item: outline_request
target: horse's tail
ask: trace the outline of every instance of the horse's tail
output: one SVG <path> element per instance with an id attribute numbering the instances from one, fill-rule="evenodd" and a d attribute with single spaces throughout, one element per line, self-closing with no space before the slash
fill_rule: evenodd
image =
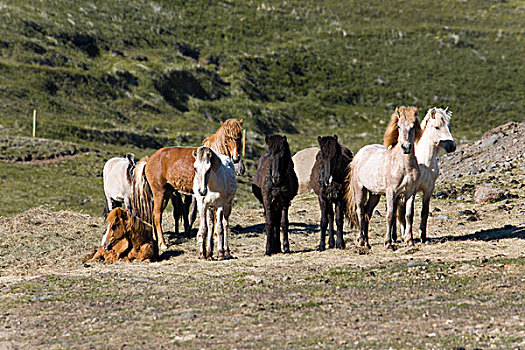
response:
<path id="1" fill-rule="evenodd" d="M 136 163 L 136 167 L 134 172 L 132 188 L 132 213 L 147 223 L 152 223 L 153 205 L 153 195 L 145 173 L 145 168 L 147 164 L 147 157 Z"/>
<path id="2" fill-rule="evenodd" d="M 104 197 L 104 201 L 105 203 L 103 212 L 104 218 L 104 220 L 106 220 L 109 212 L 108 200 L 107 197 Z"/>
<path id="3" fill-rule="evenodd" d="M 355 227 L 359 229 L 359 221 L 357 217 L 356 211 L 355 194 L 355 189 L 354 182 L 355 180 L 353 175 L 354 171 L 353 163 L 348 163 L 348 172 L 345 183 L 346 187 L 344 196 L 345 208 L 345 214 L 346 218 L 350 221 L 351 227 Z"/>

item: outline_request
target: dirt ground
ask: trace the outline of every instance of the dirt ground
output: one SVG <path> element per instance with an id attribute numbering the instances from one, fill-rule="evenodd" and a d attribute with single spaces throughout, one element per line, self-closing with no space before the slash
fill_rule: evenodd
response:
<path id="1" fill-rule="evenodd" d="M 346 250 L 315 251 L 319 238 L 319 210 L 314 195 L 296 197 L 290 211 L 292 253 L 264 256 L 265 235 L 262 208 L 235 207 L 231 219 L 230 247 L 237 260 L 203 262 L 198 259 L 196 240 L 173 235 L 173 221 L 167 211 L 164 215 L 164 227 L 168 232 L 169 248 L 156 263 L 83 264 L 83 259 L 96 247 L 104 232 L 103 219 L 67 211 L 54 212 L 49 208 L 39 207 L 0 221 L 0 349 L 53 348 L 208 348 L 231 349 L 272 348 L 401 348 L 452 349 L 497 348 L 517 349 L 525 347 L 525 151 L 515 148 L 498 160 L 496 146 L 506 146 L 511 128 L 501 134 L 488 134 L 477 143 L 462 145 L 457 152 L 442 158 L 443 175 L 433 197 L 428 227 L 430 243 L 406 247 L 398 243 L 394 252 L 384 250 L 382 240 L 386 228 L 384 202 L 379 204 L 371 224 L 371 251 L 359 249 L 352 243 L 356 231 L 345 228 Z M 476 204 L 473 193 L 478 185 L 490 186 L 501 191 L 505 197 L 494 203 Z M 491 152 L 478 152 L 483 146 Z M 421 209 L 418 199 L 415 212 Z"/>

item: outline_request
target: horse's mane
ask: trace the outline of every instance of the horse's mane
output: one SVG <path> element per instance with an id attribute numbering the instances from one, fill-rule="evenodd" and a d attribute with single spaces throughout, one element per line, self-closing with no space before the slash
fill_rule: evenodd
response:
<path id="1" fill-rule="evenodd" d="M 423 133 L 424 132 L 430 119 L 434 116 L 437 116 L 440 123 L 440 125 L 447 124 L 449 124 L 452 116 L 452 111 L 449 110 L 448 107 L 444 109 L 433 107 L 428 110 L 424 118 L 421 123 L 421 128 Z"/>
<path id="2" fill-rule="evenodd" d="M 399 134 L 398 129 L 398 122 L 402 114 L 409 122 L 414 122 L 415 132 L 415 143 L 420 139 L 422 134 L 422 130 L 421 126 L 417 117 L 417 107 L 407 107 L 401 106 L 396 108 L 394 112 L 391 116 L 390 121 L 385 131 L 383 145 L 386 147 L 395 146 L 397 143 Z"/>
<path id="3" fill-rule="evenodd" d="M 202 145 L 212 148 L 216 152 L 227 156 L 231 156 L 226 144 L 226 140 L 230 138 L 236 140 L 241 137 L 243 119 L 239 121 L 233 118 L 225 121 L 226 122 L 221 122 L 221 127 L 217 130 L 215 134 L 210 135 L 203 140 Z"/>

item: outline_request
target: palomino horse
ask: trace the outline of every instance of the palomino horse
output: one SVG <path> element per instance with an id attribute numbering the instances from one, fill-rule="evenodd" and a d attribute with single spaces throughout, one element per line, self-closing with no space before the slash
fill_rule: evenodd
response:
<path id="1" fill-rule="evenodd" d="M 108 160 L 105 164 L 103 170 L 103 181 L 106 200 L 105 199 L 104 217 L 106 218 L 108 213 L 114 208 L 114 202 L 124 203 L 125 208 L 131 211 L 132 183 L 134 170 L 136 165 L 134 153 L 128 153 L 125 158 L 115 157 Z"/>
<path id="2" fill-rule="evenodd" d="M 279 228 L 279 224 L 281 224 L 283 235 L 283 249 L 285 253 L 289 253 L 288 228 L 289 224 L 288 219 L 288 210 L 292 199 L 296 196 L 298 188 L 298 181 L 295 173 L 287 140 L 285 136 L 277 135 L 266 136 L 265 140 L 268 147 L 268 152 L 259 159 L 256 175 L 254 177 L 252 185 L 252 190 L 257 199 L 263 204 L 266 222 L 265 227 L 267 236 L 266 255 L 269 255 L 281 252 Z"/>
<path id="3" fill-rule="evenodd" d="M 398 107 L 392 115 L 384 136 L 384 145 L 368 145 L 359 150 L 350 164 L 350 168 L 347 178 L 348 183 L 345 196 L 347 201 L 347 212 L 352 221 L 361 230 L 356 245 L 370 247 L 368 239 L 368 226 L 374 210 L 382 194 L 386 195 L 387 213 L 387 229 L 384 241 L 386 249 L 393 249 L 392 240 L 392 234 L 395 229 L 396 211 L 398 205 L 403 207 L 402 211 L 406 213 L 405 243 L 412 243 L 413 201 L 406 202 L 415 195 L 420 177 L 419 167 L 415 155 L 414 144 L 420 137 L 422 131 L 417 117 L 418 112 L 416 107 Z"/>
<path id="4" fill-rule="evenodd" d="M 329 229 L 329 248 L 334 248 L 345 249 L 345 244 L 343 237 L 343 230 L 345 206 L 344 196 L 346 187 L 345 183 L 348 170 L 348 166 L 352 160 L 353 155 L 350 150 L 339 143 L 337 135 L 332 136 L 318 137 L 318 141 L 320 148 L 320 152 L 318 152 L 311 174 L 310 183 L 314 191 L 318 196 L 321 214 L 320 226 L 321 230 L 320 243 L 318 249 L 321 251 L 325 250 L 325 240 L 327 227 Z M 335 207 L 335 217 L 337 228 L 337 241 L 334 240 L 334 205 Z"/>
<path id="5" fill-rule="evenodd" d="M 193 153 L 198 147 L 166 147 L 158 150 L 145 161 L 145 165 L 140 167 L 137 163 L 133 187 L 133 206 L 134 214 L 147 222 L 153 221 L 158 243 L 161 250 L 166 250 L 162 229 L 162 214 L 172 195 L 176 191 L 188 195 L 192 194 L 194 174 L 194 160 Z M 205 139 L 202 144 L 208 144 L 217 154 L 223 154 L 232 159 L 239 175 L 244 174 L 244 166 L 239 155 L 242 143 L 242 126 L 243 120 L 227 119 L 221 126 L 215 134 Z M 153 208 L 150 204 L 153 199 Z"/>
<path id="6" fill-rule="evenodd" d="M 297 176 L 299 185 L 298 194 L 310 193 L 312 189 L 312 185 L 310 182 L 311 173 L 318 154 L 320 150 L 319 147 L 311 147 L 298 151 L 292 158 L 294 165 L 294 169 Z"/>
<path id="7" fill-rule="evenodd" d="M 120 208 L 116 208 L 108 214 L 107 221 L 108 227 L 97 252 L 87 261 L 94 261 L 100 259 L 104 259 L 106 263 L 113 263 L 118 260 L 127 261 L 141 261 L 150 262 L 158 259 L 158 249 L 153 237 L 153 229 L 151 225 L 134 216 L 131 216 L 127 210 Z"/>
<path id="8" fill-rule="evenodd" d="M 201 258 L 211 260 L 213 255 L 213 236 L 217 236 L 217 255 L 219 260 L 231 258 L 228 242 L 229 220 L 233 205 L 233 201 L 237 187 L 237 183 L 234 171 L 234 165 L 229 157 L 222 155 L 219 156 L 208 147 L 202 146 L 192 153 L 195 158 L 194 166 L 195 174 L 193 185 L 193 191 L 199 212 L 200 221 L 200 225 L 197 237 Z"/>
<path id="9" fill-rule="evenodd" d="M 429 212 L 429 205 L 435 184 L 440 172 L 437 159 L 437 155 L 440 148 L 444 149 L 448 153 L 455 151 L 456 144 L 450 131 L 450 120 L 453 113 L 447 109 L 443 109 L 434 107 L 428 110 L 426 116 L 421 122 L 422 134 L 420 139 L 415 143 L 415 153 L 417 161 L 419 165 L 421 176 L 417 192 L 423 192 L 420 228 L 420 235 L 422 243 L 426 242 L 426 231 Z M 400 223 L 401 232 L 403 233 L 405 222 L 404 213 L 398 211 L 398 219 Z M 411 201 L 415 200 L 412 197 Z"/>

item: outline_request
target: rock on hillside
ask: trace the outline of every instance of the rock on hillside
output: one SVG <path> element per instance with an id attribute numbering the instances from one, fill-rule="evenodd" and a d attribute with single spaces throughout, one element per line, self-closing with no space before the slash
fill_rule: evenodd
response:
<path id="1" fill-rule="evenodd" d="M 439 183 L 450 182 L 463 176 L 474 175 L 486 172 L 504 173 L 516 168 L 521 168 L 525 174 L 525 123 L 510 122 L 495 128 L 485 133 L 480 140 L 460 145 L 454 153 L 444 155 L 440 160 L 441 175 L 438 181 Z"/>

